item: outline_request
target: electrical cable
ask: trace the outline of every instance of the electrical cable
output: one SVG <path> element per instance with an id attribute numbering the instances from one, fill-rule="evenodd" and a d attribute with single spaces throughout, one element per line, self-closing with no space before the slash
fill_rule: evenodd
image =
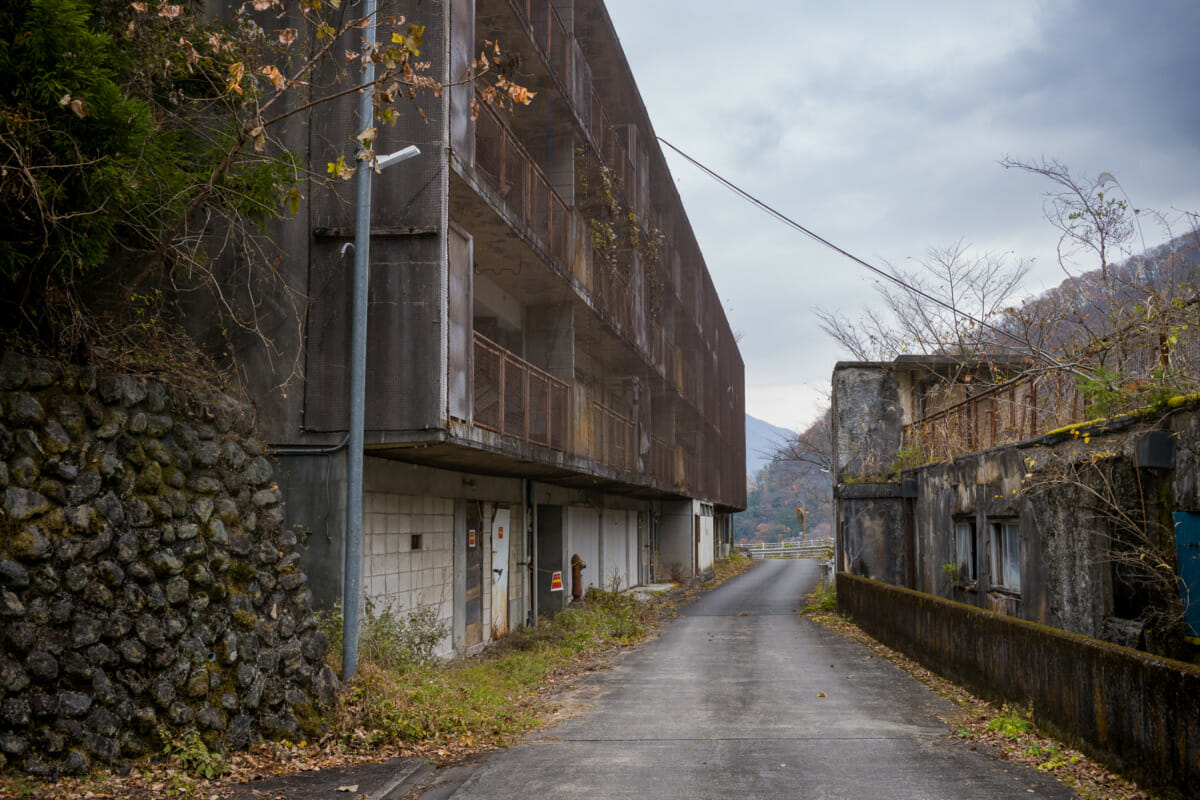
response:
<path id="1" fill-rule="evenodd" d="M 847 258 L 881 277 L 898 285 L 904 289 L 986 329 L 1012 340 L 1053 366 L 1064 367 L 1059 361 L 1020 337 L 974 316 L 906 282 L 902 279 L 865 261 L 817 234 L 728 180 L 658 135 L 658 140 L 696 167 L 728 189 L 778 220 L 802 233 L 813 240 Z"/>

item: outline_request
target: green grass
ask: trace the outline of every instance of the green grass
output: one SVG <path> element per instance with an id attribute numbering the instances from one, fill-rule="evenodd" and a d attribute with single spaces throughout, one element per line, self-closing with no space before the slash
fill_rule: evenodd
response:
<path id="1" fill-rule="evenodd" d="M 987 729 L 998 733 L 1010 739 L 1015 740 L 1032 731 L 1032 724 L 1028 715 L 1013 709 L 1006 705 L 1003 709 L 1002 715 L 991 720 L 987 725 Z"/>

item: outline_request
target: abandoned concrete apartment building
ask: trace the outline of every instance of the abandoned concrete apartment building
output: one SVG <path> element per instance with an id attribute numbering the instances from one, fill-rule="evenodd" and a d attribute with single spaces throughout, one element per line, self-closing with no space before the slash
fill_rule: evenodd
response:
<path id="1" fill-rule="evenodd" d="M 536 101 L 512 111 L 485 106 L 473 120 L 470 84 L 418 99 L 426 120 L 407 110 L 397 126 L 381 126 L 375 149 L 382 154 L 416 143 L 421 155 L 376 177 L 373 190 L 364 491 L 364 594 L 377 607 L 402 612 L 431 606 L 451 631 L 441 650 L 466 652 L 570 601 L 573 592 L 591 586 L 631 587 L 680 574 L 703 574 L 730 542 L 730 514 L 745 507 L 743 363 L 607 12 L 600 0 L 453 0 L 409 8 L 411 19 L 426 25 L 422 57 L 432 57 L 434 76 L 452 84 L 490 42 L 497 42 Z M 317 601 L 332 606 L 342 594 L 348 363 L 350 274 L 342 249 L 354 234 L 351 195 L 314 186 L 300 215 L 277 234 L 287 280 L 306 301 L 297 314 L 270 308 L 272 353 L 248 337 L 241 356 L 266 436 L 274 444 L 289 523 L 308 532 L 305 566 Z M 315 164 L 336 159 L 355 130 L 354 97 L 311 115 L 298 140 Z M 277 388 L 294 364 L 303 364 L 300 384 L 283 393 Z M 586 565 L 574 586 L 570 560 L 576 554 Z"/>

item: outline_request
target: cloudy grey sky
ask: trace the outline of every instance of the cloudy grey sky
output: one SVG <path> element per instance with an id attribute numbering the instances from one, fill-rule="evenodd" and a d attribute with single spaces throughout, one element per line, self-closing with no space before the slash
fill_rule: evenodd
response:
<path id="1" fill-rule="evenodd" d="M 1194 0 L 1012 0 L 993 2 L 755 0 L 741 5 L 707 0 L 606 0 L 657 134 L 802 224 L 874 264 L 900 264 L 961 239 L 979 251 L 1006 252 L 1037 260 L 1025 288 L 1029 294 L 1058 284 L 1064 277 L 1055 260 L 1056 233 L 1042 218 L 1044 181 L 999 167 L 999 158 L 1054 158 L 1083 174 L 1113 173 L 1135 205 L 1169 213 L 1200 210 L 1200 4 Z M 809 424 L 841 352 L 818 328 L 813 308 L 856 314 L 875 300 L 871 274 L 744 203 L 668 150 L 672 171 L 746 361 L 747 413 L 798 430 Z M 1146 228 L 1147 245 L 1165 239 L 1155 228 Z"/>

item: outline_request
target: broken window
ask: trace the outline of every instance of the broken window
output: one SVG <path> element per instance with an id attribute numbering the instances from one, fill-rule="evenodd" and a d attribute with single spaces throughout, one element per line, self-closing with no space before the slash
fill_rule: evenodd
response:
<path id="1" fill-rule="evenodd" d="M 1021 592 L 1021 554 L 1019 528 L 1017 521 L 997 521 L 991 523 L 991 565 L 992 585 L 1015 592 Z"/>
<path id="2" fill-rule="evenodd" d="M 964 582 L 972 582 L 977 581 L 975 524 L 973 521 L 961 520 L 955 523 L 956 563 L 959 569 L 959 579 Z"/>

